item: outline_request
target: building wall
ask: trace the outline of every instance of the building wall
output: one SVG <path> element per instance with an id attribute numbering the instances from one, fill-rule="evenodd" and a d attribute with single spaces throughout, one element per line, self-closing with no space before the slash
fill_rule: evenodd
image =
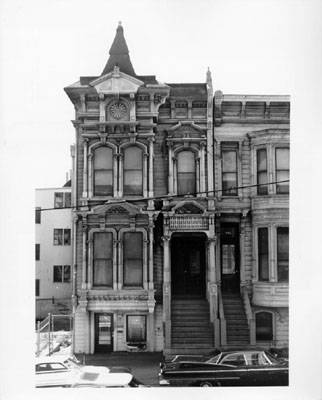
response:
<path id="1" fill-rule="evenodd" d="M 36 297 L 37 301 L 37 316 L 41 318 L 45 316 L 50 311 L 54 310 L 62 312 L 65 308 L 65 312 L 70 310 L 70 306 L 72 286 L 72 276 L 70 282 L 53 282 L 53 275 L 54 265 L 70 265 L 70 269 L 72 274 L 72 244 L 68 245 L 54 245 L 54 228 L 72 230 L 71 209 L 66 209 L 54 208 L 54 192 L 72 192 L 70 187 L 60 188 L 36 189 L 36 207 L 41 207 L 41 224 L 35 224 L 35 243 L 40 243 L 40 261 L 35 261 L 36 267 L 35 278 L 40 280 L 39 295 Z M 54 298 L 54 303 L 51 299 Z"/>

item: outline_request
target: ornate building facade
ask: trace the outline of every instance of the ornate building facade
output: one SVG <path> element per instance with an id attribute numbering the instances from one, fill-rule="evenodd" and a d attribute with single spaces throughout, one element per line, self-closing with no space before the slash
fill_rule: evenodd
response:
<path id="1" fill-rule="evenodd" d="M 75 316 L 75 352 L 123 351 L 135 349 L 169 352 L 205 352 L 215 347 L 239 345 L 288 346 L 288 261 L 289 97 L 285 96 L 226 95 L 219 91 L 214 92 L 209 69 L 204 83 L 160 83 L 155 76 L 141 76 L 134 73 L 121 24 L 119 24 L 106 66 L 99 77 L 84 77 L 64 89 L 75 107 L 76 141 L 73 154 L 74 253 L 73 280 L 73 304 Z"/>

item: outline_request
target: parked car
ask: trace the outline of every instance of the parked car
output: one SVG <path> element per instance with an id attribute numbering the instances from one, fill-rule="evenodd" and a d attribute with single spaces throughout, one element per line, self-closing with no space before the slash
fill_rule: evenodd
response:
<path id="1" fill-rule="evenodd" d="M 87 366 L 80 374 L 71 387 L 76 388 L 82 388 L 91 387 L 96 388 L 119 387 L 145 387 L 145 385 L 136 379 L 132 374 L 128 368 L 124 367 L 113 367 L 109 368 L 103 367 L 91 367 Z"/>
<path id="2" fill-rule="evenodd" d="M 54 356 L 40 357 L 36 358 L 35 366 L 36 378 L 36 387 L 45 387 L 62 386 L 66 386 L 70 385 L 78 375 L 82 367 L 79 361 L 73 356 L 65 355 L 61 356 Z"/>
<path id="3" fill-rule="evenodd" d="M 182 386 L 288 386 L 288 363 L 277 359 L 268 352 L 263 350 L 239 350 L 237 351 L 228 351 L 218 352 L 206 360 L 191 360 L 183 360 L 178 357 L 174 358 L 175 361 L 168 362 L 160 364 L 159 381 L 159 385 Z"/>

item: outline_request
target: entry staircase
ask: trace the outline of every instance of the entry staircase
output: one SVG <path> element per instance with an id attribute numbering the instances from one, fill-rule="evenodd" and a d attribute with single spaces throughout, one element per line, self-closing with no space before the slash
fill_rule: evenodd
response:
<path id="1" fill-rule="evenodd" d="M 214 348 L 213 325 L 210 321 L 209 308 L 209 304 L 207 300 L 199 297 L 183 296 L 172 298 L 171 309 L 171 354 L 207 354 Z"/>
<path id="2" fill-rule="evenodd" d="M 250 342 L 250 335 L 248 323 L 244 308 L 243 302 L 241 297 L 239 293 L 222 292 L 222 297 L 225 320 L 226 320 L 227 347 L 231 348 L 236 347 L 242 347 L 249 346 Z"/>

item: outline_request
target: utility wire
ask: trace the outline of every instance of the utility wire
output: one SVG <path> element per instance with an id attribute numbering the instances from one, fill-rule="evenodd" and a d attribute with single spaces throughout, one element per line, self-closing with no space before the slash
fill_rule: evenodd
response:
<path id="1" fill-rule="evenodd" d="M 167 200 L 167 199 L 171 200 L 175 198 L 182 197 L 188 198 L 193 197 L 200 194 L 204 194 L 208 195 L 210 193 L 228 192 L 234 190 L 254 187 L 265 186 L 281 183 L 285 183 L 290 182 L 289 178 L 288 180 L 284 180 L 264 183 L 260 184 L 256 184 L 230 187 L 229 189 L 218 189 L 210 191 L 210 190 L 207 191 L 190 193 L 183 195 L 168 195 L 149 197 L 145 197 L 137 199 L 118 199 L 114 201 L 113 200 L 108 203 L 112 205 L 123 204 L 126 202 L 130 203 L 146 201 L 153 200 Z M 39 211 L 61 210 L 64 209 L 73 209 L 76 207 L 65 207 L 43 208 L 35 208 Z M 91 206 L 94 206 L 105 203 L 109 200 L 101 200 L 91 201 Z"/>

